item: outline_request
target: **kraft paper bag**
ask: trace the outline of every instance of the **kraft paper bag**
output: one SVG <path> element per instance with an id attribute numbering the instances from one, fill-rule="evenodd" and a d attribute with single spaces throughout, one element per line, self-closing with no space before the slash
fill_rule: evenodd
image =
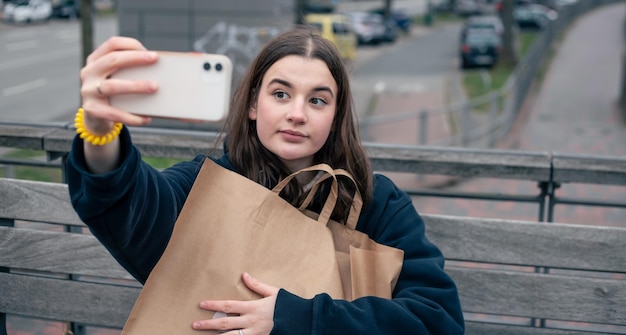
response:
<path id="1" fill-rule="evenodd" d="M 241 278 L 242 272 L 248 272 L 261 281 L 286 290 L 305 298 L 311 298 L 320 293 L 327 293 L 334 298 L 350 300 L 369 295 L 390 298 L 402 266 L 403 251 L 376 243 L 366 235 L 354 229 L 362 206 L 361 196 L 356 192 L 347 225 L 343 225 L 329 219 L 337 199 L 337 177 L 353 179 L 344 170 L 334 170 L 323 164 L 296 172 L 270 190 L 207 159 L 202 167 L 176 223 L 170 240 L 164 253 L 147 280 L 129 316 L 122 333 L 134 335 L 199 334 L 191 328 L 192 321 L 212 318 L 214 313 L 198 308 L 201 300 L 253 300 L 261 297 L 246 287 Z M 279 196 L 280 191 L 301 171 L 323 171 L 323 175 L 311 189 L 301 208 L 294 207 Z M 319 215 L 305 210 L 322 181 L 333 178 L 330 193 Z"/>

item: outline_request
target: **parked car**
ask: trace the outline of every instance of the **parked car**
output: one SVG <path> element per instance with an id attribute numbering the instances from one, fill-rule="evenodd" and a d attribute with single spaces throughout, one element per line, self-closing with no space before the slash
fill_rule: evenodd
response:
<path id="1" fill-rule="evenodd" d="M 553 0 L 552 8 L 556 10 L 560 10 L 570 6 L 573 6 L 577 4 L 578 0 Z"/>
<path id="2" fill-rule="evenodd" d="M 456 6 L 454 10 L 457 15 L 466 17 L 469 16 L 481 14 L 481 9 L 477 0 L 456 0 Z"/>
<path id="3" fill-rule="evenodd" d="M 411 29 L 412 18 L 402 10 L 396 9 L 392 9 L 390 13 L 390 18 L 394 23 L 398 29 L 405 33 L 409 33 Z M 378 8 L 371 10 L 371 12 L 377 14 L 384 16 L 384 8 Z"/>
<path id="4" fill-rule="evenodd" d="M 346 16 L 341 14 L 307 14 L 305 17 L 305 22 L 313 26 L 319 30 L 322 36 L 332 42 L 337 48 L 341 56 L 344 60 L 351 61 L 355 59 L 356 55 L 357 37 L 352 28 L 350 19 Z"/>
<path id="5" fill-rule="evenodd" d="M 468 30 L 463 36 L 460 42 L 460 64 L 463 69 L 475 66 L 490 67 L 495 65 L 502 49 L 502 38 L 493 31 L 482 29 L 476 30 Z"/>
<path id="6" fill-rule="evenodd" d="M 39 21 L 46 21 L 50 19 L 52 12 L 52 6 L 49 0 L 14 0 L 4 5 L 3 13 L 3 19 L 10 22 L 19 23 L 27 23 Z"/>
<path id="7" fill-rule="evenodd" d="M 516 7 L 513 12 L 513 17 L 520 29 L 534 29 L 541 30 L 552 21 L 558 19 L 558 14 L 555 10 L 551 9 L 546 6 L 538 4 L 529 4 Z"/>
<path id="8" fill-rule="evenodd" d="M 53 6 L 52 15 L 53 17 L 64 18 L 78 18 L 80 15 L 80 0 L 62 0 L 56 2 Z"/>
<path id="9" fill-rule="evenodd" d="M 481 15 L 477 16 L 472 16 L 466 19 L 462 27 L 461 32 L 461 36 L 463 36 L 467 30 L 476 30 L 481 29 L 490 30 L 494 32 L 502 38 L 504 31 L 504 26 L 499 16 L 495 15 Z"/>
<path id="10" fill-rule="evenodd" d="M 371 20 L 377 25 L 382 25 L 384 28 L 384 32 L 380 40 L 382 42 L 395 42 L 397 38 L 398 34 L 398 28 L 393 20 L 394 19 L 385 19 L 385 17 L 379 14 L 372 13 Z"/>
<path id="11" fill-rule="evenodd" d="M 365 44 L 378 44 L 387 40 L 387 26 L 385 25 L 384 18 L 380 15 L 367 12 L 347 12 L 346 14 L 349 18 L 353 29 L 357 36 L 358 44 L 362 45 Z"/>

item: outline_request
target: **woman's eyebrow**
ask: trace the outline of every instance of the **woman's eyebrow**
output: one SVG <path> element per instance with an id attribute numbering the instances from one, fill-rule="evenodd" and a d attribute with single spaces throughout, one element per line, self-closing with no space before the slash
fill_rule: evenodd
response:
<path id="1" fill-rule="evenodd" d="M 289 88 L 293 88 L 293 85 L 289 82 L 285 80 L 277 78 L 273 78 L 268 84 L 268 85 L 276 83 L 285 86 Z M 331 88 L 327 86 L 322 86 L 313 88 L 314 93 L 315 92 L 321 92 L 325 91 L 331 94 L 331 95 L 334 99 L 334 94 Z"/>
<path id="2" fill-rule="evenodd" d="M 281 79 L 275 78 L 270 81 L 269 84 L 277 83 L 287 87 L 292 88 L 292 84 L 287 81 Z"/>

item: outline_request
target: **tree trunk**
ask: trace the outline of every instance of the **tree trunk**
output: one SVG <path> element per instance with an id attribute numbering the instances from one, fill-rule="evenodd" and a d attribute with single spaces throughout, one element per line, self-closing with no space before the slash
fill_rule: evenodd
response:
<path id="1" fill-rule="evenodd" d="M 84 66 L 86 62 L 87 56 L 92 52 L 94 48 L 93 33 L 93 13 L 92 0 L 81 0 L 80 7 L 81 30 L 82 62 L 82 66 Z"/>
<path id="2" fill-rule="evenodd" d="M 304 17 L 306 8 L 307 0 L 296 0 L 295 13 L 295 21 L 294 21 L 296 25 L 300 25 L 305 23 Z"/>
<path id="3" fill-rule="evenodd" d="M 384 15 L 385 19 L 389 19 L 391 16 L 391 14 L 392 0 L 385 0 L 384 3 Z"/>
<path id="4" fill-rule="evenodd" d="M 514 29 L 516 29 L 516 23 L 513 17 L 513 0 L 503 0 L 502 15 L 502 21 L 504 26 L 504 30 L 502 52 L 500 56 L 500 61 L 504 66 L 512 68 L 516 65 L 517 61 L 517 57 L 515 45 L 515 41 L 517 37 L 514 33 Z"/>
<path id="5" fill-rule="evenodd" d="M 455 0 L 449 0 L 448 3 L 448 8 L 451 13 L 454 13 L 456 10 L 456 5 L 457 1 Z"/>

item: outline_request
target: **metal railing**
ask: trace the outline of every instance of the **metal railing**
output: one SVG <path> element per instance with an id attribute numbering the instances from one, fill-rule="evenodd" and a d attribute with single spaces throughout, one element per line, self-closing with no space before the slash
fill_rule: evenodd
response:
<path id="1" fill-rule="evenodd" d="M 375 171 L 396 174 L 414 174 L 409 183 L 397 182 L 399 186 L 412 196 L 465 199 L 533 204 L 537 205 L 536 221 L 555 221 L 555 207 L 562 205 L 573 205 L 618 208 L 626 209 L 626 187 L 621 196 L 611 199 L 561 195 L 558 190 L 565 184 L 579 184 L 589 188 L 602 186 L 621 187 L 626 186 L 626 158 L 609 156 L 583 156 L 565 155 L 561 153 L 418 146 L 407 146 L 373 143 L 364 143 Z M 41 151 L 41 156 L 36 159 L 0 158 L 0 167 L 25 165 L 63 169 L 63 161 L 69 150 L 75 133 L 71 125 L 51 124 L 4 124 L 0 122 L 0 147 Z M 132 128 L 134 142 L 145 157 L 160 157 L 189 159 L 200 153 L 221 154 L 221 147 L 214 143 L 218 138 L 216 133 L 208 132 L 137 128 Z M 489 192 L 458 191 L 444 187 L 433 187 L 428 178 L 439 175 L 446 181 L 487 178 L 523 181 L 536 184 L 536 192 L 520 194 L 514 190 L 501 190 Z"/>

